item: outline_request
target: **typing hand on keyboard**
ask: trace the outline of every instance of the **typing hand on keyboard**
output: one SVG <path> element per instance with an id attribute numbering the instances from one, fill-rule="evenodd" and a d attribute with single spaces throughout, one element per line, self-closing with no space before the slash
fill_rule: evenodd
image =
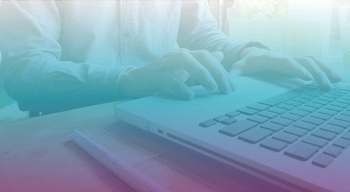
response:
<path id="1" fill-rule="evenodd" d="M 218 52 L 210 53 L 204 50 L 196 51 L 192 51 L 184 49 L 178 49 L 180 50 L 170 52 L 155 60 L 149 64 L 143 67 L 135 69 L 132 68 L 127 70 L 120 76 L 118 84 L 119 92 L 123 97 L 136 98 L 148 96 L 152 95 L 165 89 L 170 89 L 180 96 L 185 99 L 192 99 L 194 95 L 193 91 L 183 82 L 188 78 L 187 74 L 179 76 L 182 72 L 186 72 L 199 82 L 199 84 L 205 87 L 209 91 L 213 91 L 218 88 L 222 93 L 229 93 L 234 89 L 232 81 L 228 78 L 228 73 L 220 63 L 223 59 L 223 52 Z"/>
<path id="2" fill-rule="evenodd" d="M 264 72 L 265 73 L 271 73 L 271 72 L 289 75 L 305 80 L 315 80 L 319 84 L 322 89 L 328 90 L 332 89 L 332 83 L 336 83 L 341 81 L 341 77 L 332 71 L 321 62 L 321 61 L 314 57 L 293 57 L 269 51 L 265 49 L 261 49 L 252 47 L 244 50 L 241 54 L 241 60 L 236 63 L 232 66 L 232 70 L 238 75 L 252 75 Z"/>

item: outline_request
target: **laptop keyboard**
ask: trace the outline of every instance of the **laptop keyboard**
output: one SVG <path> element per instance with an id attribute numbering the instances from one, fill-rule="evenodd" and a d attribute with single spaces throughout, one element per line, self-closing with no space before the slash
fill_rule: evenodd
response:
<path id="1" fill-rule="evenodd" d="M 242 141 L 255 145 L 259 145 L 262 149 L 276 152 L 280 152 L 289 157 L 302 161 L 306 161 L 313 158 L 311 163 L 316 166 L 324 168 L 333 162 L 334 158 L 338 157 L 346 148 L 350 146 L 350 115 L 350 87 L 338 87 L 330 91 L 321 91 L 317 84 L 310 84 L 296 89 L 248 106 L 222 115 L 200 123 L 199 125 L 206 128 L 219 123 L 227 125 L 218 132 L 230 137 L 235 137 Z M 248 117 L 241 120 L 235 119 L 242 114 Z"/>

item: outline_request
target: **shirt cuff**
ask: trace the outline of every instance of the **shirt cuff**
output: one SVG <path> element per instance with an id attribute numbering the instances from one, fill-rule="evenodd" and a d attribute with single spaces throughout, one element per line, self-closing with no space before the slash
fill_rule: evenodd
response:
<path id="1" fill-rule="evenodd" d="M 96 77 L 100 79 L 96 81 L 93 80 L 95 79 L 90 79 L 89 85 L 86 86 L 91 87 L 95 87 L 92 89 L 96 89 L 93 91 L 96 91 L 100 93 L 106 93 L 102 95 L 106 98 L 102 99 L 106 102 L 110 102 L 122 99 L 123 98 L 120 98 L 118 85 L 120 76 L 122 73 L 131 68 L 134 68 L 131 66 L 120 66 L 116 67 L 108 67 L 108 69 L 102 70 L 104 74 L 100 74 L 103 76 L 96 75 Z"/>

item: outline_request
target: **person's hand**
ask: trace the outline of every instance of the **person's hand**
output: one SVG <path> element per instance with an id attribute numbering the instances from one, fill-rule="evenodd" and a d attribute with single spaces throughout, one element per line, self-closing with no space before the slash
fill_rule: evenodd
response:
<path id="1" fill-rule="evenodd" d="M 129 69 L 123 73 L 121 75 L 118 83 L 119 93 L 125 97 L 138 98 L 152 95 L 165 89 L 169 89 L 173 91 L 181 97 L 185 99 L 189 99 L 193 98 L 194 94 L 193 92 L 184 82 L 188 79 L 189 75 L 194 78 L 209 91 L 213 91 L 218 88 L 222 93 L 228 93 L 233 90 L 233 85 L 228 77 L 228 73 L 221 64 L 220 62 L 223 58 L 223 53 L 221 52 L 210 53 L 207 51 L 191 51 L 184 49 L 180 49 L 180 50 L 168 53 L 144 67 L 136 69 L 135 68 Z"/>
<path id="2" fill-rule="evenodd" d="M 238 76 L 239 75 L 252 75 L 265 72 L 274 72 L 288 75 L 306 80 L 315 80 L 319 84 L 322 89 L 329 90 L 333 88 L 332 83 L 336 83 L 341 81 L 341 77 L 335 73 L 327 67 L 319 60 L 313 56 L 307 57 L 292 57 L 287 55 L 275 53 L 264 49 L 255 48 L 251 47 L 253 48 L 248 48 L 242 51 L 241 56 L 242 59 L 236 63 L 232 67 L 232 71 L 236 72 Z"/>

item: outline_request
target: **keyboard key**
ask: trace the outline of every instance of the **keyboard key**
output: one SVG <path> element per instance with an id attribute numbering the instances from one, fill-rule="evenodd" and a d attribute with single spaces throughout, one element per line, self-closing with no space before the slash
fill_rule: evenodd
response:
<path id="1" fill-rule="evenodd" d="M 312 164 L 317 166 L 323 168 L 327 167 L 329 164 L 333 162 L 333 157 L 330 156 L 325 154 L 321 154 L 317 156 L 312 162 Z"/>
<path id="2" fill-rule="evenodd" d="M 341 154 L 342 152 L 342 148 L 332 145 L 330 145 L 330 146 L 326 148 L 323 152 L 323 153 L 331 156 L 335 158 Z"/>
<path id="3" fill-rule="evenodd" d="M 305 143 L 299 142 L 295 144 L 287 149 L 284 153 L 284 154 L 288 156 L 302 161 L 306 161 L 311 158 L 314 154 L 318 152 L 319 148 L 316 146 Z"/>
<path id="4" fill-rule="evenodd" d="M 332 91 L 327 94 L 330 94 L 341 97 L 342 95 L 343 97 L 346 93 L 336 91 Z"/>
<path id="5" fill-rule="evenodd" d="M 290 105 L 296 107 L 300 106 L 303 104 L 298 102 L 292 101 L 288 101 L 283 104 Z"/>
<path id="6" fill-rule="evenodd" d="M 293 126 L 304 129 L 310 131 L 314 130 L 316 127 L 316 125 L 301 121 L 297 122 L 296 122 Z"/>
<path id="7" fill-rule="evenodd" d="M 243 108 L 236 110 L 244 114 L 249 115 L 253 115 L 259 112 L 258 110 L 247 108 Z"/>
<path id="8" fill-rule="evenodd" d="M 287 105 L 283 103 L 284 104 L 280 104 L 275 107 L 287 110 L 291 110 L 295 108 L 294 106 L 288 105 Z"/>
<path id="9" fill-rule="evenodd" d="M 297 109 L 305 111 L 310 112 L 310 113 L 315 111 L 316 109 L 316 108 L 305 106 L 301 106 L 297 108 Z"/>
<path id="10" fill-rule="evenodd" d="M 317 111 L 320 113 L 321 113 L 333 116 L 337 114 L 339 112 L 335 111 L 326 109 L 321 109 Z"/>
<path id="11" fill-rule="evenodd" d="M 308 84 L 301 87 L 306 88 L 309 90 L 314 90 L 318 88 L 320 86 L 316 83 L 312 83 Z"/>
<path id="12" fill-rule="evenodd" d="M 297 121 L 301 119 L 302 117 L 301 116 L 288 113 L 285 114 L 280 116 L 281 118 L 288 119 L 293 121 Z"/>
<path id="13" fill-rule="evenodd" d="M 315 103 L 313 103 L 309 102 L 311 103 L 306 103 L 305 106 L 312 107 L 318 109 L 323 107 L 323 105 Z"/>
<path id="14" fill-rule="evenodd" d="M 319 93 L 308 92 L 310 93 L 306 93 L 306 95 L 315 97 L 319 97 L 323 95 Z"/>
<path id="15" fill-rule="evenodd" d="M 319 147 L 322 148 L 328 144 L 327 140 L 312 136 L 307 136 L 303 138 L 302 141 L 302 142 L 314 145 Z"/>
<path id="16" fill-rule="evenodd" d="M 335 102 L 337 102 L 346 104 L 350 105 L 350 100 L 340 99 Z"/>
<path id="17" fill-rule="evenodd" d="M 340 96 L 327 93 L 327 94 L 322 95 L 325 97 L 333 98 L 334 99 L 338 99 Z"/>
<path id="18" fill-rule="evenodd" d="M 316 97 L 309 96 L 305 95 L 299 97 L 297 98 L 305 99 L 310 101 L 316 98 Z"/>
<path id="19" fill-rule="evenodd" d="M 255 115 L 253 116 L 248 118 L 248 120 L 250 120 L 261 124 L 262 123 L 267 122 L 269 119 L 268 118 L 257 115 Z"/>
<path id="20" fill-rule="evenodd" d="M 345 139 L 346 139 L 350 140 L 350 132 L 345 132 L 341 137 Z"/>
<path id="21" fill-rule="evenodd" d="M 316 109 L 316 108 L 305 106 L 301 106 L 296 109 L 298 109 L 304 111 L 310 112 L 311 113 L 317 110 Z"/>
<path id="22" fill-rule="evenodd" d="M 320 129 L 331 132 L 338 134 L 342 133 L 344 129 L 340 127 L 328 124 L 325 124 L 321 126 Z"/>
<path id="23" fill-rule="evenodd" d="M 282 125 L 277 124 L 269 122 L 263 124 L 259 127 L 266 129 L 276 132 L 281 130 L 283 127 Z"/>
<path id="24" fill-rule="evenodd" d="M 296 109 L 294 109 L 290 111 L 290 113 L 296 115 L 304 117 L 310 114 L 309 112 Z"/>
<path id="25" fill-rule="evenodd" d="M 260 102 L 259 103 L 271 106 L 275 106 L 289 100 L 299 96 L 302 95 L 302 92 L 290 91 L 270 98 Z"/>
<path id="26" fill-rule="evenodd" d="M 313 103 L 315 103 L 325 105 L 329 104 L 331 102 L 322 100 L 316 99 L 311 101 Z"/>
<path id="27" fill-rule="evenodd" d="M 199 124 L 201 127 L 209 127 L 216 124 L 217 122 L 214 120 L 209 120 L 205 121 Z"/>
<path id="28" fill-rule="evenodd" d="M 342 108 L 346 108 L 349 107 L 349 104 L 342 103 L 338 102 L 334 102 L 330 104 L 330 105 Z"/>
<path id="29" fill-rule="evenodd" d="M 350 122 L 350 117 L 343 115 L 338 115 L 334 117 L 335 119 L 343 121 Z"/>
<path id="30" fill-rule="evenodd" d="M 311 133 L 311 135 L 324 139 L 328 140 L 329 141 L 333 140 L 336 136 L 336 134 L 331 132 L 320 130 L 315 130 L 315 131 Z"/>
<path id="31" fill-rule="evenodd" d="M 313 124 L 318 125 L 320 125 L 324 123 L 324 121 L 320 119 L 312 117 L 305 117 L 302 121 Z"/>
<path id="32" fill-rule="evenodd" d="M 258 115 L 269 118 L 270 119 L 277 117 L 278 115 L 279 114 L 267 111 L 262 111 L 264 112 L 259 112 Z"/>
<path id="33" fill-rule="evenodd" d="M 253 144 L 255 144 L 264 139 L 273 133 L 270 131 L 265 129 L 257 128 L 253 128 L 243 133 L 238 137 L 239 139 L 247 142 Z"/>
<path id="34" fill-rule="evenodd" d="M 327 123 L 329 124 L 338 126 L 344 128 L 348 128 L 350 125 L 350 123 L 344 121 L 333 119 L 331 121 L 330 119 Z"/>
<path id="35" fill-rule="evenodd" d="M 292 124 L 294 122 L 290 120 L 277 117 L 277 118 L 272 119 L 271 122 L 274 123 L 284 126 L 287 126 Z"/>
<path id="36" fill-rule="evenodd" d="M 340 92 L 346 94 L 348 94 L 350 91 L 348 90 L 344 90 L 340 89 L 337 87 L 338 88 L 333 91 L 338 92 Z"/>
<path id="37" fill-rule="evenodd" d="M 262 147 L 273 151 L 278 152 L 282 150 L 287 147 L 287 143 L 273 139 L 270 138 L 265 140 L 259 145 Z"/>
<path id="38" fill-rule="evenodd" d="M 350 116 L 350 111 L 345 111 L 341 113 L 341 114 L 346 116 Z M 349 117 L 349 118 L 350 118 L 350 117 Z"/>
<path id="39" fill-rule="evenodd" d="M 326 93 L 328 93 L 322 90 L 315 90 L 312 92 L 322 95 Z"/>
<path id="40" fill-rule="evenodd" d="M 344 85 L 343 85 L 339 87 L 339 90 L 350 91 L 350 86 Z"/>
<path id="41" fill-rule="evenodd" d="M 325 105 L 324 109 L 327 109 L 339 112 L 343 110 L 343 108 L 330 105 L 326 106 Z"/>
<path id="42" fill-rule="evenodd" d="M 291 100 L 293 101 L 304 104 L 305 103 L 309 102 L 309 100 L 298 98 L 293 99 Z"/>
<path id="43" fill-rule="evenodd" d="M 324 120 L 328 120 L 333 116 L 325 114 L 324 114 L 317 112 L 314 113 L 309 116 L 316 118 Z"/>
<path id="44" fill-rule="evenodd" d="M 212 119 L 218 122 L 220 122 L 224 120 L 230 118 L 224 115 L 220 115 L 222 116 L 219 116 Z"/>
<path id="45" fill-rule="evenodd" d="M 233 111 L 228 113 L 225 115 L 231 117 L 235 117 L 241 114 L 239 113 L 241 112 L 236 111 Z"/>
<path id="46" fill-rule="evenodd" d="M 248 120 L 241 120 L 243 121 L 239 121 L 231 125 L 225 127 L 219 130 L 220 133 L 233 137 L 239 134 L 257 126 L 259 124 Z"/>
<path id="47" fill-rule="evenodd" d="M 288 127 L 283 130 L 283 131 L 287 133 L 288 133 L 298 136 L 298 137 L 302 137 L 307 134 L 307 131 L 306 130 L 291 126 Z"/>
<path id="48" fill-rule="evenodd" d="M 334 142 L 333 145 L 340 147 L 343 149 L 346 149 L 350 144 L 350 140 L 345 139 L 341 138 L 340 138 Z"/>
<path id="49" fill-rule="evenodd" d="M 220 122 L 221 123 L 227 125 L 229 125 L 237 121 L 238 120 L 233 117 L 231 117 L 226 119 L 225 119 Z"/>
<path id="50" fill-rule="evenodd" d="M 350 92 L 346 90 L 336 89 L 332 92 L 344 93 L 342 94 L 347 94 Z"/>
<path id="51" fill-rule="evenodd" d="M 322 96 L 323 97 L 318 97 L 319 100 L 323 100 L 326 101 L 331 102 L 335 100 L 335 98 L 331 98 Z"/>
<path id="52" fill-rule="evenodd" d="M 298 141 L 298 136 L 297 136 L 283 132 L 280 132 L 275 134 L 274 133 L 273 138 L 278 140 L 283 141 L 289 144 L 294 143 L 297 139 Z"/>
<path id="53" fill-rule="evenodd" d="M 249 105 L 246 107 L 260 111 L 263 111 L 269 108 L 269 106 L 268 105 L 258 104 L 259 103 L 255 104 Z"/>
<path id="54" fill-rule="evenodd" d="M 269 108 L 267 111 L 279 114 L 283 114 L 283 113 L 287 112 L 287 110 L 279 108 L 273 107 L 274 108 Z"/>

